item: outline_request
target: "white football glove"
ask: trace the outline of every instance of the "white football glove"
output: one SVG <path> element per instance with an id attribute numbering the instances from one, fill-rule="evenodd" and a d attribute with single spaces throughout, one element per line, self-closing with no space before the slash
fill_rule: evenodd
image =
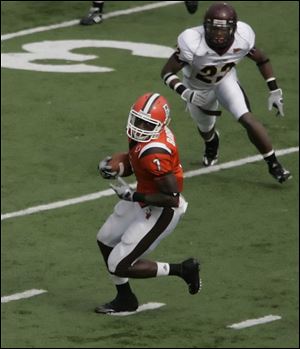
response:
<path id="1" fill-rule="evenodd" d="M 268 108 L 270 112 L 272 109 L 272 107 L 274 107 L 278 109 L 276 116 L 284 116 L 283 107 L 283 98 L 282 89 L 279 88 L 279 89 L 274 90 L 269 92 L 270 94 L 268 98 Z"/>
<path id="2" fill-rule="evenodd" d="M 119 198 L 128 201 L 133 201 L 133 197 L 134 191 L 121 177 L 117 177 L 117 179 L 119 183 L 116 185 L 110 184 L 110 186 L 115 192 Z"/>
<path id="3" fill-rule="evenodd" d="M 99 170 L 101 176 L 105 179 L 115 179 L 118 174 L 117 171 L 113 171 L 111 170 L 111 166 L 108 165 L 108 163 L 112 158 L 111 156 L 107 156 L 106 158 L 101 161 L 100 162 L 98 166 L 98 170 Z"/>
<path id="4" fill-rule="evenodd" d="M 205 102 L 202 95 L 201 95 L 200 91 L 187 89 L 181 94 L 181 98 L 185 101 L 193 104 L 200 107 L 204 105 Z"/>

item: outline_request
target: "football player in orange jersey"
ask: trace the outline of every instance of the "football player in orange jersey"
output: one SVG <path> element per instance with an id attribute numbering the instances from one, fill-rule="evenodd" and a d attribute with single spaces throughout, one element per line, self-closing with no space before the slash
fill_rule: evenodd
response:
<path id="1" fill-rule="evenodd" d="M 105 314 L 126 311 L 135 311 L 138 307 L 138 301 L 130 286 L 128 278 L 147 278 L 161 276 L 175 275 L 180 277 L 187 283 L 190 294 L 196 294 L 201 289 L 201 281 L 199 275 L 199 263 L 194 257 L 177 264 L 171 264 L 164 262 L 156 262 L 144 259 L 145 255 L 154 250 L 161 240 L 167 236 L 174 230 L 187 208 L 187 203 L 181 194 L 183 186 L 183 173 L 174 136 L 168 125 L 170 118 L 170 111 L 168 103 L 164 97 L 157 93 L 146 93 L 135 102 L 130 111 L 127 126 L 127 132 L 129 143 L 128 159 L 137 180 L 137 188 L 135 192 L 110 166 L 107 158 L 100 162 L 99 167 L 100 174 L 106 179 L 118 179 L 117 184 L 111 184 L 111 186 L 121 200 L 116 205 L 113 212 L 98 232 L 97 241 L 108 270 L 117 289 L 117 296 L 111 301 L 96 308 L 95 312 Z M 127 173 L 122 176 L 130 175 Z"/>

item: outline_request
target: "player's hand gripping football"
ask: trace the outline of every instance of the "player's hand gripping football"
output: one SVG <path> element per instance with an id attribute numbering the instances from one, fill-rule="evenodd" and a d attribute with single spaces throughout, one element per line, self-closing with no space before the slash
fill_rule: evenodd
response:
<path id="1" fill-rule="evenodd" d="M 133 199 L 134 190 L 120 177 L 117 177 L 117 179 L 119 183 L 116 185 L 110 184 L 110 186 L 115 192 L 119 198 L 128 201 L 132 201 Z"/>
<path id="2" fill-rule="evenodd" d="M 283 107 L 283 98 L 282 89 L 278 88 L 280 89 L 278 89 L 271 91 L 268 99 L 268 108 L 270 112 L 272 109 L 272 107 L 274 107 L 278 110 L 276 116 L 284 116 Z"/>
<path id="3" fill-rule="evenodd" d="M 112 167 L 108 164 L 112 158 L 111 156 L 107 156 L 106 158 L 99 162 L 98 169 L 99 171 L 101 176 L 105 179 L 115 179 L 118 173 L 116 172 L 118 171 L 112 171 Z"/>

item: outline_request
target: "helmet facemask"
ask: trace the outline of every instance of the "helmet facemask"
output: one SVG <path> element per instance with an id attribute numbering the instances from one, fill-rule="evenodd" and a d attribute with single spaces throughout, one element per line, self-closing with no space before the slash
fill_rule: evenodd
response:
<path id="1" fill-rule="evenodd" d="M 210 46 L 218 48 L 225 48 L 230 45 L 233 39 L 236 27 L 236 23 L 234 21 L 222 19 L 207 19 L 204 24 L 205 32 L 205 36 L 206 40 Z"/>
<path id="2" fill-rule="evenodd" d="M 132 139 L 139 142 L 148 142 L 153 139 L 157 139 L 164 127 L 168 124 L 170 120 L 168 119 L 167 123 L 163 123 L 159 121 L 152 118 L 150 114 L 147 114 L 142 111 L 137 112 L 133 109 L 130 110 L 127 126 L 127 135 Z"/>

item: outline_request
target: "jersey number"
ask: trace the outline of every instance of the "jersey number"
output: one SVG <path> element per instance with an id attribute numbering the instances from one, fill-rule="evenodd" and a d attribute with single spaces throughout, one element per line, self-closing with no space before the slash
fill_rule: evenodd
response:
<path id="1" fill-rule="evenodd" d="M 221 67 L 213 66 L 207 66 L 202 69 L 195 77 L 202 81 L 208 83 L 215 83 L 221 80 L 235 65 L 235 63 L 231 62 L 232 63 L 228 63 Z"/>
<path id="2" fill-rule="evenodd" d="M 153 160 L 153 163 L 156 164 L 158 171 L 161 171 L 161 168 L 159 158 L 158 160 L 157 158 Z"/>

